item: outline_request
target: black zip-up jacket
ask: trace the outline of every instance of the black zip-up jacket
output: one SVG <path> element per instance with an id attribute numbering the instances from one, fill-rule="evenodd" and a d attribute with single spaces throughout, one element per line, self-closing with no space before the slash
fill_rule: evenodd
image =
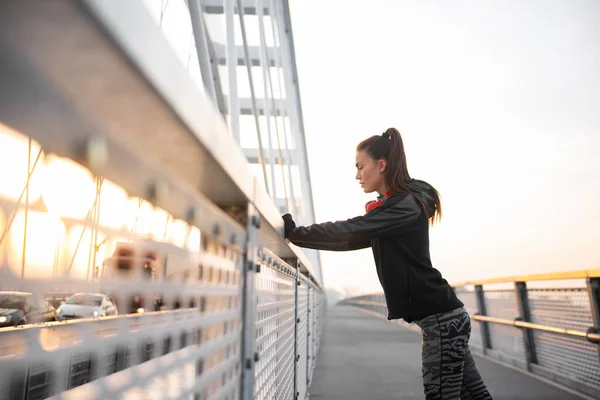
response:
<path id="1" fill-rule="evenodd" d="M 464 306 L 438 270 L 432 266 L 429 250 L 429 233 L 428 218 L 416 197 L 423 202 L 429 216 L 433 216 L 435 209 L 435 202 L 431 192 L 431 186 L 425 182 L 412 179 L 409 183 L 409 189 L 414 194 L 395 194 L 384 201 L 383 205 L 373 209 L 364 215 L 343 221 L 321 223 L 305 227 L 297 227 L 287 234 L 287 238 L 297 246 L 322 250 L 345 251 L 372 247 L 379 279 L 385 295 L 388 311 L 388 319 L 403 319 L 409 323 L 433 314 L 449 311 Z"/>

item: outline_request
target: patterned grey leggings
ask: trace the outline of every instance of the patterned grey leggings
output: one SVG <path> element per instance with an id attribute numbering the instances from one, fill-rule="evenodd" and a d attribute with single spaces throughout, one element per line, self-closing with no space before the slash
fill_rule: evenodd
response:
<path id="1" fill-rule="evenodd" d="M 466 308 L 462 307 L 448 312 L 431 315 L 421 320 L 414 322 L 422 329 L 422 368 L 423 382 L 426 399 L 445 400 L 491 400 L 492 398 L 485 385 L 478 371 L 468 346 L 471 330 L 471 323 Z"/>

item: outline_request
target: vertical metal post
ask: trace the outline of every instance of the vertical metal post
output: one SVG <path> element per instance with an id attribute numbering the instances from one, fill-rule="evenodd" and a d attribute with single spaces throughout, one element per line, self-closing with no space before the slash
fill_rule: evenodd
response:
<path id="1" fill-rule="evenodd" d="M 587 278 L 587 287 L 590 301 L 590 305 L 592 314 L 592 318 L 594 326 L 589 328 L 587 332 L 600 333 L 600 278 L 596 277 L 592 278 Z M 599 342 L 598 347 L 599 355 L 600 353 L 600 344 Z"/>
<path id="2" fill-rule="evenodd" d="M 271 21 L 273 37 L 279 41 L 279 45 L 273 48 L 278 51 L 279 55 L 275 64 L 277 72 L 277 81 L 280 95 L 279 104 L 283 106 L 279 114 L 279 118 L 281 118 L 283 135 L 283 145 L 286 154 L 283 158 L 280 151 L 280 156 L 282 172 L 282 178 L 287 189 L 286 177 L 286 170 L 289 186 L 289 192 L 286 190 L 285 194 L 287 207 L 294 215 L 298 215 L 296 200 L 294 192 L 291 166 L 293 162 L 289 148 L 285 118 L 288 117 L 289 101 L 290 94 L 289 89 L 286 85 L 286 81 L 281 71 L 287 69 L 282 51 L 283 45 L 282 28 L 281 24 L 282 18 L 279 14 L 276 1 L 272 0 L 270 6 Z M 285 98 L 283 95 L 283 90 L 285 90 Z M 289 134 L 293 137 L 293 132 Z M 281 140 L 279 146 L 281 150 Z"/>
<path id="3" fill-rule="evenodd" d="M 23 238 L 22 259 L 21 278 L 23 279 L 24 277 L 26 261 L 27 237 L 28 225 L 29 199 L 29 190 L 31 174 L 31 156 L 32 140 L 33 139 L 29 138 L 28 145 L 28 159 L 26 187 L 26 198 L 25 202 L 24 219 L 24 233 Z M 19 206 L 19 203 L 17 203 L 17 211 Z"/>
<path id="4" fill-rule="evenodd" d="M 311 337 L 311 322 L 312 318 L 311 309 L 311 289 L 310 285 L 307 288 L 307 314 L 306 316 L 307 320 L 306 343 L 306 391 L 308 391 L 310 380 L 310 367 L 311 353 L 310 349 Z"/>
<path id="5" fill-rule="evenodd" d="M 258 231 L 260 227 L 260 219 L 256 211 L 253 206 L 248 205 L 247 237 L 243 275 L 244 279 L 242 301 L 242 312 L 243 320 L 241 353 L 242 357 L 241 400 L 250 400 L 254 398 L 255 371 L 255 364 L 258 360 L 258 354 L 255 349 L 256 313 L 257 300 L 255 288 L 255 273 L 257 269 L 258 257 L 258 251 L 257 247 L 258 239 Z"/>
<path id="6" fill-rule="evenodd" d="M 240 109 L 237 82 L 237 55 L 235 39 L 234 21 L 235 5 L 234 0 L 225 0 L 226 41 L 227 49 L 227 57 L 226 57 L 228 69 L 229 93 L 229 108 L 230 124 L 229 128 L 237 142 L 240 143 L 240 127 L 239 123 Z"/>
<path id="7" fill-rule="evenodd" d="M 302 181 L 302 192 L 308 194 L 304 196 L 305 201 L 301 201 L 301 205 L 306 209 L 305 213 L 308 219 L 314 219 L 314 207 L 312 195 L 312 190 L 310 182 L 310 174 L 306 148 L 305 130 L 303 124 L 299 82 L 296 65 L 294 44 L 291 19 L 288 1 L 282 1 L 281 8 L 278 13 L 281 23 L 285 28 L 285 35 L 281 37 L 280 44 L 289 56 L 286 71 L 288 74 L 289 90 L 286 88 L 286 94 L 293 109 L 290 114 L 294 119 L 289 121 L 295 134 L 293 136 L 295 139 L 297 159 L 296 160 L 298 166 L 301 170 L 300 174 Z M 320 263 L 319 259 L 317 255 L 317 262 Z"/>
<path id="8" fill-rule="evenodd" d="M 271 108 L 269 104 L 270 96 L 270 89 L 271 84 L 270 79 L 270 70 L 271 62 L 268 56 L 264 23 L 264 8 L 262 0 L 257 0 L 256 5 L 259 29 L 260 47 L 260 63 L 263 74 L 263 89 L 264 93 L 263 98 L 263 113 L 266 121 L 267 135 L 267 155 L 269 160 L 272 192 L 271 194 L 273 199 L 276 199 L 276 190 L 275 165 L 276 165 L 274 153 L 275 153 L 272 142 L 271 121 Z"/>
<path id="9" fill-rule="evenodd" d="M 243 42 L 243 47 L 245 63 L 246 64 L 249 83 L 250 88 L 252 112 L 254 116 L 255 126 L 257 134 L 258 144 L 258 158 L 262 168 L 265 187 L 268 193 L 270 193 L 273 198 L 275 197 L 274 192 L 270 186 L 268 180 L 264 156 L 263 153 L 264 146 L 263 145 L 259 119 L 259 111 L 257 106 L 256 97 L 252 72 L 252 61 L 249 54 L 248 43 L 246 35 L 244 16 L 242 0 L 237 0 L 238 12 Z"/>
<path id="10" fill-rule="evenodd" d="M 226 109 L 218 69 L 218 61 L 213 48 L 209 32 L 204 20 L 202 13 L 202 8 L 200 0 L 188 0 L 193 31 L 203 85 L 217 106 L 224 119 L 226 119 Z"/>
<path id="11" fill-rule="evenodd" d="M 531 314 L 529 304 L 526 282 L 515 282 L 515 286 L 520 313 L 521 320 L 528 322 L 532 322 Z M 531 364 L 537 363 L 537 356 L 533 331 L 530 329 L 525 328 L 523 331 L 523 336 L 526 354 L 527 368 L 531 371 Z"/>
<path id="12" fill-rule="evenodd" d="M 298 388 L 298 363 L 300 359 L 300 355 L 298 353 L 298 325 L 300 321 L 298 305 L 298 288 L 301 284 L 299 277 L 300 277 L 300 262 L 296 260 L 295 277 L 294 302 L 294 367 L 294 371 L 293 378 L 294 382 L 293 387 L 293 398 L 297 400 L 299 395 Z"/>
<path id="13" fill-rule="evenodd" d="M 486 316 L 487 312 L 485 298 L 485 294 L 482 285 L 475 285 L 475 290 L 477 306 L 477 311 L 479 315 Z M 484 321 L 480 321 L 483 349 L 483 353 L 486 354 L 486 350 L 492 348 L 491 338 L 489 326 L 488 322 Z"/>
<path id="14" fill-rule="evenodd" d="M 96 177 L 96 200 L 95 210 L 93 224 L 93 240 L 89 240 L 93 243 L 92 252 L 92 257 L 91 270 L 89 263 L 88 265 L 87 280 L 93 280 L 94 272 L 96 268 L 96 263 L 98 248 L 98 240 L 99 226 L 101 199 L 101 192 L 104 178 L 100 177 Z"/>
<path id="15" fill-rule="evenodd" d="M 188 0 L 188 5 L 190 13 L 195 45 L 200 66 L 202 80 L 205 89 L 216 104 L 217 100 L 214 84 L 214 80 L 211 67 L 207 41 L 207 38 L 205 34 L 205 27 L 200 0 Z"/>

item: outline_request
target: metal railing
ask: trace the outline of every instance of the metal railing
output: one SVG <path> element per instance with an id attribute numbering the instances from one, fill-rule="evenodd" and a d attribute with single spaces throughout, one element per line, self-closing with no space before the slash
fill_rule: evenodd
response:
<path id="1" fill-rule="evenodd" d="M 22 311 L 0 314 L 2 323 L 15 325 L 0 328 L 0 399 L 82 398 L 99 399 L 146 397 L 212 399 L 306 399 L 320 338 L 325 299 L 320 280 L 305 255 L 282 238 L 283 224 L 277 207 L 249 170 L 245 155 L 229 132 L 218 110 L 202 95 L 154 23 L 138 14 L 144 7 L 137 2 L 60 0 L 31 6 L 29 2 L 3 3 L 0 15 L 0 166 L 0 296 L 25 295 Z M 105 296 L 113 301 L 119 314 L 111 315 L 102 306 L 76 320 L 65 311 L 57 314 L 49 302 L 56 298 L 65 300 L 75 293 Z"/>
<path id="2" fill-rule="evenodd" d="M 477 352 L 547 378 L 591 396 L 600 398 L 600 270 L 583 270 L 578 271 L 499 278 L 458 283 L 453 285 L 455 291 L 466 307 L 473 321 L 469 346 Z M 382 292 L 345 299 L 339 303 L 354 306 L 387 317 L 385 299 Z M 400 324 L 419 332 L 417 325 L 401 322 Z"/>

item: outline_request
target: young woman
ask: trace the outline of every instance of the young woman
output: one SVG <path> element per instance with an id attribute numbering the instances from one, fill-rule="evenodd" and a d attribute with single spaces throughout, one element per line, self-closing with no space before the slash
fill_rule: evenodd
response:
<path id="1" fill-rule="evenodd" d="M 330 222 L 297 228 L 290 214 L 284 215 L 285 237 L 298 246 L 324 250 L 343 251 L 371 247 L 374 255 L 378 276 L 384 291 L 388 310 L 388 319 L 401 319 L 418 324 L 422 331 L 422 375 L 426 399 L 492 399 L 478 371 L 468 346 L 471 328 L 469 315 L 449 284 L 432 265 L 429 252 L 428 222 L 432 224 L 441 219 L 442 213 L 439 193 L 428 183 L 411 178 L 408 172 L 403 143 L 400 133 L 395 128 L 389 128 L 381 135 L 372 136 L 358 145 L 356 155 L 357 178 L 366 193 L 377 192 L 379 196 L 376 201 L 366 203 L 366 214 L 344 221 Z"/>

